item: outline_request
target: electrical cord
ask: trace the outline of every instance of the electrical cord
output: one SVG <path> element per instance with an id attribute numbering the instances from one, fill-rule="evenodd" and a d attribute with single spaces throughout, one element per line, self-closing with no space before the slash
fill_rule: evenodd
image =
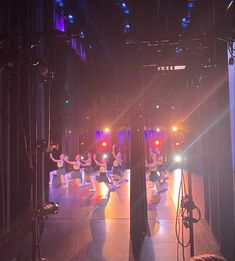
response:
<path id="1" fill-rule="evenodd" d="M 179 261 L 179 246 L 183 247 L 182 248 L 183 257 L 184 259 L 184 242 L 181 241 L 185 241 L 184 240 L 183 236 L 181 240 L 180 239 L 180 230 L 183 235 L 183 229 L 182 231 L 183 226 L 180 222 L 179 218 L 181 213 L 179 212 L 181 211 L 180 206 L 180 197 L 183 196 L 184 191 L 183 180 L 183 172 L 182 172 L 180 184 L 178 194 L 177 208 L 176 213 L 175 226 L 175 230 L 177 241 L 177 261 Z"/>
<path id="2" fill-rule="evenodd" d="M 182 171 L 180 184 L 178 194 L 177 208 L 176 212 L 175 227 L 175 232 L 177 240 L 177 261 L 179 261 L 179 246 L 181 246 L 182 250 L 182 255 L 183 261 L 185 261 L 185 248 L 189 247 L 190 243 L 190 238 L 186 243 L 185 241 L 184 230 L 189 228 L 191 223 L 196 223 L 200 221 L 201 219 L 201 213 L 200 209 L 196 206 L 194 202 L 186 193 L 186 187 L 185 182 L 184 175 L 183 171 Z M 190 214 L 194 209 L 197 213 L 197 218 L 192 217 L 191 219 Z"/>

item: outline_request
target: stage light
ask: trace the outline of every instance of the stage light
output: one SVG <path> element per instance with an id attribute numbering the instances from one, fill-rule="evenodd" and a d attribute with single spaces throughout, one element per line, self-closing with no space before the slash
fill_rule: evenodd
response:
<path id="1" fill-rule="evenodd" d="M 177 132 L 178 131 L 178 127 L 174 125 L 173 127 L 172 125 L 172 130 L 173 132 Z"/>
<path id="2" fill-rule="evenodd" d="M 158 145 L 156 146 L 160 145 L 160 141 L 159 140 L 155 140 L 155 145 Z"/>
<path id="3" fill-rule="evenodd" d="M 62 0 L 56 0 L 55 2 L 61 7 L 65 6 L 64 5 L 64 1 Z"/>
<path id="4" fill-rule="evenodd" d="M 125 23 L 124 27 L 124 31 L 127 32 L 131 31 L 130 30 L 130 24 L 129 23 Z"/>
<path id="5" fill-rule="evenodd" d="M 159 132 L 160 132 L 160 128 L 157 128 L 156 131 Z"/>
<path id="6" fill-rule="evenodd" d="M 160 107 L 160 105 L 156 105 L 156 109 L 159 109 Z"/>
<path id="7" fill-rule="evenodd" d="M 102 158 L 103 158 L 107 159 L 108 157 L 108 155 L 107 154 L 103 154 Z"/>
<path id="8" fill-rule="evenodd" d="M 180 55 L 178 54 L 182 53 L 182 48 L 180 47 L 176 47 L 176 49 L 175 50 L 177 55 Z"/>
<path id="9" fill-rule="evenodd" d="M 109 133 L 110 131 L 110 129 L 106 127 L 105 130 L 104 128 L 105 133 Z"/>
<path id="10" fill-rule="evenodd" d="M 84 144 L 84 142 L 79 143 L 83 146 Z"/>
<path id="11" fill-rule="evenodd" d="M 175 155 L 174 160 L 177 164 L 178 163 L 182 162 L 182 156 L 180 155 Z"/>
<path id="12" fill-rule="evenodd" d="M 82 30 L 79 34 L 80 38 L 83 39 L 85 38 L 85 34 Z"/>
<path id="13" fill-rule="evenodd" d="M 81 160 L 84 160 L 84 156 L 81 156 Z"/>
<path id="14" fill-rule="evenodd" d="M 67 98 L 65 101 L 65 104 L 69 104 L 69 100 Z"/>
<path id="15" fill-rule="evenodd" d="M 69 23 L 74 23 L 74 16 L 70 14 L 67 16 L 67 18 Z"/>
<path id="16" fill-rule="evenodd" d="M 121 8 L 124 9 L 127 7 L 125 2 L 122 2 L 121 4 Z"/>
<path id="17" fill-rule="evenodd" d="M 103 141 L 102 144 L 103 147 L 107 147 L 107 142 L 105 141 Z"/>
<path id="18" fill-rule="evenodd" d="M 129 9 L 125 9 L 124 12 L 124 14 L 130 14 L 130 13 Z"/>
<path id="19" fill-rule="evenodd" d="M 43 215 L 48 216 L 46 215 L 53 214 L 58 214 L 59 210 L 59 204 L 56 202 L 48 202 L 44 204 L 42 208 Z"/>
<path id="20" fill-rule="evenodd" d="M 188 2 L 188 6 L 187 4 L 188 8 L 193 8 L 194 7 L 194 3 L 192 2 Z"/>
<path id="21" fill-rule="evenodd" d="M 184 17 L 185 18 L 182 18 L 181 23 L 182 27 L 185 27 L 183 28 L 187 27 L 190 22 L 190 20 L 188 20 L 188 19 Z"/>
<path id="22" fill-rule="evenodd" d="M 178 142 L 176 142 L 175 145 L 177 147 L 181 144 Z"/>
<path id="23" fill-rule="evenodd" d="M 70 134 L 73 132 L 70 130 L 67 132 Z"/>

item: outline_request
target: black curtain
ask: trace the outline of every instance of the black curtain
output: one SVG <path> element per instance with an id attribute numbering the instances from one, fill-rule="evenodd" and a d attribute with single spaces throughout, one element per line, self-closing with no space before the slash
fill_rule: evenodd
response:
<path id="1" fill-rule="evenodd" d="M 234 260 L 234 219 L 233 180 L 230 132 L 229 96 L 229 91 L 227 73 L 226 44 L 222 43 L 223 44 L 214 44 L 217 64 L 217 68 L 210 73 L 210 83 L 204 91 L 202 95 L 210 94 L 206 100 L 201 106 L 202 138 L 202 163 L 204 179 L 206 219 L 211 226 L 215 236 L 220 245 L 221 253 L 229 260 Z"/>
<path id="2" fill-rule="evenodd" d="M 45 51 L 43 37 L 38 33 L 43 31 L 44 29 L 41 23 L 44 18 L 44 0 L 33 3 L 27 0 L 22 1 L 6 1 L 0 5 L 0 32 L 1 34 L 0 65 L 0 163 L 0 246 L 1 250 L 6 250 L 11 246 L 11 251 L 14 251 L 12 245 L 16 246 L 15 243 L 20 241 L 31 229 L 33 190 L 32 182 L 37 180 L 37 187 L 38 193 L 37 202 L 39 207 L 44 203 L 45 199 L 44 175 L 45 174 L 43 154 L 40 150 L 36 151 L 37 142 L 45 138 L 47 131 L 47 124 L 45 121 L 45 106 L 47 98 L 47 92 L 41 78 L 34 69 L 31 63 L 33 58 L 37 56 L 43 56 Z M 34 10 L 40 11 L 36 18 L 34 15 Z M 4 261 L 4 254 L 1 255 Z M 34 45 L 40 43 L 41 45 Z"/>

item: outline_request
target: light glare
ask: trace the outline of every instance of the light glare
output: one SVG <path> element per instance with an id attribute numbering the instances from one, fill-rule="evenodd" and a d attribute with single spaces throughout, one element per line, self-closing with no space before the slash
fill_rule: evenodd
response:
<path id="1" fill-rule="evenodd" d="M 172 126 L 172 130 L 173 132 L 177 132 L 178 131 L 178 127 L 176 126 Z"/>
<path id="2" fill-rule="evenodd" d="M 108 158 L 107 154 L 103 154 L 103 156 L 102 157 L 106 159 Z"/>
<path id="3" fill-rule="evenodd" d="M 181 162 L 182 162 L 182 156 L 181 155 L 177 155 L 174 157 L 174 161 L 178 163 Z"/>
<path id="4" fill-rule="evenodd" d="M 102 142 L 102 146 L 105 147 L 107 146 L 107 142 L 103 141 L 105 142 Z"/>

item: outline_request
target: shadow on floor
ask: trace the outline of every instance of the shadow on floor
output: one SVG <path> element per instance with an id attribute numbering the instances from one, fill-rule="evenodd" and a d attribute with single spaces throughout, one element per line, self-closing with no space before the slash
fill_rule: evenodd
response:
<path id="1" fill-rule="evenodd" d="M 90 221 L 90 224 L 91 240 L 87 247 L 86 252 L 86 261 L 106 261 L 106 259 L 102 256 L 103 248 L 104 244 L 106 240 L 106 231 L 107 233 L 105 218 L 105 208 L 109 201 L 110 197 L 110 192 L 108 192 L 106 196 L 97 203 L 94 206 L 93 212 L 92 213 L 92 217 Z M 77 261 L 84 260 L 84 258 L 81 259 L 81 258 L 78 252 L 78 255 L 69 260 L 72 261 Z"/>

